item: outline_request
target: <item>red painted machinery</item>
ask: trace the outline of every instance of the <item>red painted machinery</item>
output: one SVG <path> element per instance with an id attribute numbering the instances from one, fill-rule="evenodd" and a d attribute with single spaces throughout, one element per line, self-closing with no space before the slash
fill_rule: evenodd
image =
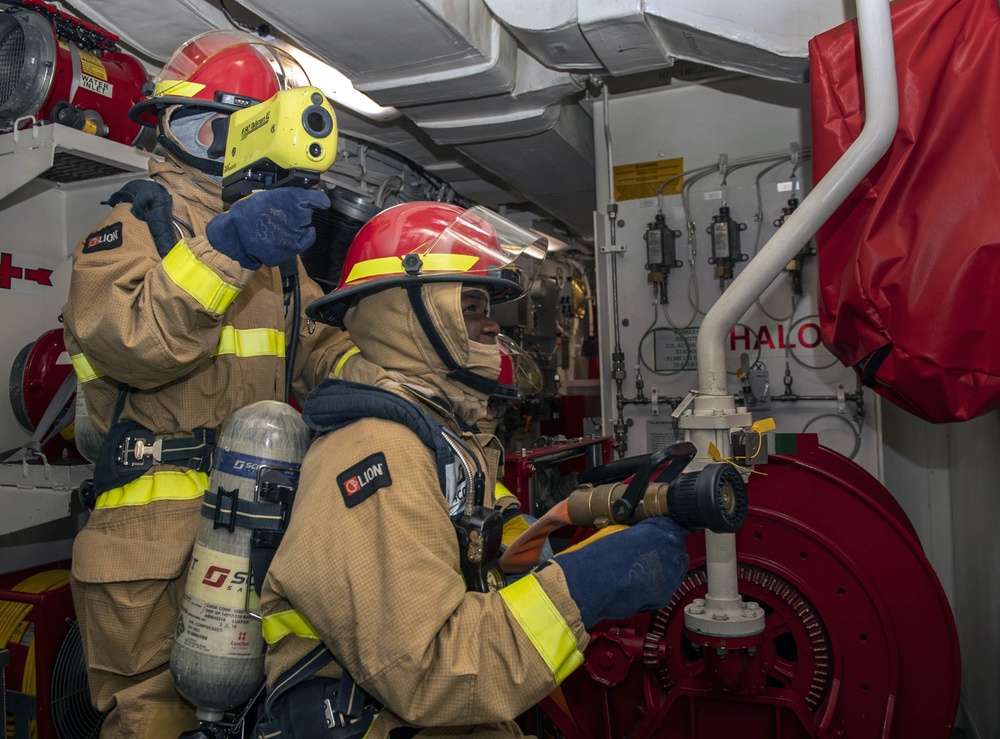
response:
<path id="1" fill-rule="evenodd" d="M 523 512 L 538 516 L 552 505 L 556 492 L 552 485 L 572 472 L 577 472 L 593 467 L 610 463 L 615 443 L 611 437 L 580 437 L 506 455 L 503 477 L 504 485 L 518 497 Z"/>
<path id="2" fill-rule="evenodd" d="M 0 14 L 0 57 L 4 62 L 4 73 L 0 83 L 0 132 L 13 130 L 25 116 L 34 116 L 37 121 L 54 121 L 129 145 L 134 143 L 142 127 L 128 119 L 128 111 L 134 103 L 144 98 L 143 90 L 147 82 L 146 71 L 136 57 L 120 52 L 117 47 L 119 37 L 72 16 L 40 0 L 23 0 Z"/>
<path id="3" fill-rule="evenodd" d="M 9 653 L 9 665 L 0 671 L 6 688 L 7 736 L 16 739 L 97 739 L 103 718 L 90 703 L 81 637 L 75 618 L 69 583 L 69 562 L 64 562 L 0 576 L 0 647 Z"/>
<path id="4" fill-rule="evenodd" d="M 694 634 L 684 627 L 684 607 L 698 608 L 706 590 L 704 535 L 689 536 L 691 571 L 667 608 L 625 621 L 605 622 L 592 631 L 585 663 L 540 707 L 565 739 L 715 739 L 726 735 L 789 739 L 947 739 L 957 710 L 960 682 L 959 645 L 950 606 L 904 512 L 883 486 L 849 459 L 818 445 L 815 435 L 787 436 L 798 445 L 793 454 L 772 455 L 749 481 L 750 515 L 737 536 L 739 584 L 746 606 L 765 610 L 765 632 L 757 636 L 730 640 Z"/>
<path id="5" fill-rule="evenodd" d="M 62 329 L 53 329 L 43 334 L 35 341 L 25 346 L 19 353 L 12 364 L 9 382 L 9 398 L 15 417 L 25 430 L 34 434 L 40 423 L 46 424 L 41 450 L 48 462 L 83 459 L 75 444 L 73 427 L 75 392 L 71 395 L 62 394 L 60 408 L 50 408 L 68 377 L 73 374 L 73 368 L 65 348 Z"/>

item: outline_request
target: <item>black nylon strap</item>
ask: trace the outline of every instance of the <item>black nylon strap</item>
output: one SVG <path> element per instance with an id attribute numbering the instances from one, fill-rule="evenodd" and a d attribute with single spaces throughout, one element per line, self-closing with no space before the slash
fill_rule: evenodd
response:
<path id="1" fill-rule="evenodd" d="M 215 522 L 215 528 L 228 528 L 231 532 L 235 526 L 252 530 L 283 531 L 286 520 L 286 508 L 283 504 L 240 499 L 235 495 L 209 491 L 204 494 L 201 515 Z"/>
<path id="2" fill-rule="evenodd" d="M 321 643 L 308 653 L 287 671 L 281 675 L 275 683 L 265 702 L 264 710 L 268 716 L 275 702 L 288 692 L 310 678 L 333 661 L 333 654 Z"/>
<path id="3" fill-rule="evenodd" d="M 162 441 L 161 463 L 170 464 L 187 467 L 193 470 L 202 472 L 210 470 L 215 444 L 216 431 L 209 429 L 197 429 L 194 436 Z"/>
<path id="4" fill-rule="evenodd" d="M 872 352 L 857 363 L 855 367 L 859 373 L 862 384 L 867 387 L 876 387 L 879 383 L 877 373 L 882 364 L 893 348 L 892 342 L 890 342 Z"/>

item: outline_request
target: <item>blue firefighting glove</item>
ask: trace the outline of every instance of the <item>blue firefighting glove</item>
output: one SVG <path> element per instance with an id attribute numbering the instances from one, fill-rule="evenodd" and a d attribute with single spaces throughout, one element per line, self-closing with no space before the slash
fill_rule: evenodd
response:
<path id="1" fill-rule="evenodd" d="M 584 626 L 588 629 L 601 620 L 627 618 L 641 611 L 653 610 L 666 606 L 687 574 L 689 562 L 685 547 L 686 529 L 667 517 L 653 517 L 623 530 L 612 533 L 583 546 L 557 555 L 554 560 L 563 570 L 571 596 L 580 610 Z"/>
<path id="2" fill-rule="evenodd" d="M 233 259 L 246 269 L 256 270 L 262 265 L 275 266 L 295 257 L 313 244 L 316 237 L 315 227 L 310 226 L 314 211 L 330 208 L 330 200 L 324 192 L 295 187 L 288 187 L 256 192 L 234 203 L 227 212 L 214 217 L 205 229 L 211 247 Z"/>

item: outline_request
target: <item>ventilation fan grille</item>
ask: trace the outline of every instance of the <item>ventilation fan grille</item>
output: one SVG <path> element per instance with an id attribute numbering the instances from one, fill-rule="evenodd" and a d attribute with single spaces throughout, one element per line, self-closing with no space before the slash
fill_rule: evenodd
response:
<path id="1" fill-rule="evenodd" d="M 75 619 L 70 622 L 69 629 L 59 648 L 52 670 L 51 695 L 51 708 L 53 724 L 60 739 L 98 739 L 104 716 L 94 708 L 90 701 L 87 677 L 81 637 L 78 624 Z"/>

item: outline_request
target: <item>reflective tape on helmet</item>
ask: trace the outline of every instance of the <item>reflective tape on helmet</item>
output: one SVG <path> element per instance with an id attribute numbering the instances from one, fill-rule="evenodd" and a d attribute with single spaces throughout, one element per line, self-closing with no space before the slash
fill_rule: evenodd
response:
<path id="1" fill-rule="evenodd" d="M 215 272 L 196 257 L 184 240 L 180 240 L 162 261 L 163 268 L 172 281 L 192 297 L 208 311 L 220 314 L 224 312 L 240 293 L 241 289 L 226 282 Z"/>
<path id="2" fill-rule="evenodd" d="M 83 353 L 79 353 L 70 357 L 72 365 L 79 381 L 82 383 L 97 379 L 104 376 L 104 374 L 94 369 L 90 362 Z"/>
<path id="3" fill-rule="evenodd" d="M 532 573 L 499 590 L 499 593 L 552 673 L 558 685 L 585 661 L 583 654 L 579 651 L 576 640 L 569 626 Z"/>
<path id="4" fill-rule="evenodd" d="M 207 86 L 203 84 L 180 80 L 162 80 L 157 82 L 153 95 L 154 97 L 165 95 L 184 97 L 193 97 Z"/>
<path id="5" fill-rule="evenodd" d="M 94 510 L 139 506 L 158 501 L 175 501 L 195 499 L 202 496 L 209 485 L 209 474 L 192 470 L 184 471 L 162 471 L 141 477 L 121 487 L 108 490 L 97 498 Z"/>
<path id="6" fill-rule="evenodd" d="M 246 329 L 237 329 L 232 326 L 223 326 L 217 346 L 211 356 L 228 355 L 235 355 L 240 357 L 263 356 L 270 356 L 285 357 L 285 337 L 283 332 L 270 328 Z"/>
<path id="7" fill-rule="evenodd" d="M 263 616 L 262 621 L 262 628 L 265 641 L 271 646 L 286 636 L 293 635 L 308 639 L 319 640 L 320 636 L 311 624 L 302 614 L 295 610 L 287 610 Z"/>
<path id="8" fill-rule="evenodd" d="M 402 258 L 394 256 L 376 258 L 358 262 L 352 268 L 344 285 L 348 285 L 354 281 L 380 276 L 405 274 Z M 435 254 L 419 255 L 422 262 L 421 273 L 437 272 L 458 273 L 468 272 L 479 260 L 477 256 L 458 254 Z"/>

